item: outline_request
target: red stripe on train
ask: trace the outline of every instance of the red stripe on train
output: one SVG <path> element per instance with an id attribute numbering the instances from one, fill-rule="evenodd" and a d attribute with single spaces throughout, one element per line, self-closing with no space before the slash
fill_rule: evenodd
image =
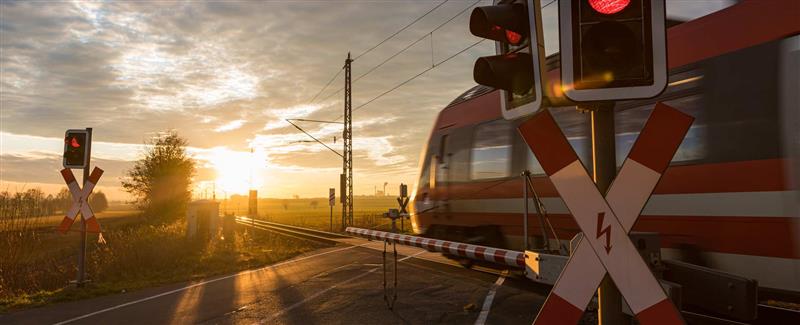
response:
<path id="1" fill-rule="evenodd" d="M 787 191 L 791 189 L 784 171 L 785 159 L 760 160 L 668 167 L 653 194 L 727 193 L 735 192 Z M 478 181 L 452 184 L 440 186 L 433 190 L 425 188 L 418 190 L 417 200 L 422 199 L 421 195 L 428 193 L 430 199 L 435 200 L 440 198 L 463 199 L 521 198 L 522 194 L 521 187 L 521 180 L 513 178 L 493 181 Z M 557 197 L 557 192 L 548 178 L 542 176 L 533 178 L 534 187 L 539 195 L 543 197 Z M 745 169 L 748 173 L 741 173 Z"/>
<path id="2" fill-rule="evenodd" d="M 800 258 L 800 252 L 796 251 L 793 230 L 797 226 L 793 217 L 741 217 L 719 216 L 660 216 L 646 215 L 640 217 L 632 231 L 649 232 L 657 232 L 661 235 L 662 247 L 671 248 L 694 247 L 704 251 L 748 255 L 788 258 Z M 520 214 L 487 213 L 465 213 L 453 214 L 451 218 L 440 217 L 436 218 L 428 212 L 417 216 L 419 224 L 423 227 L 428 227 L 432 224 L 450 225 L 459 226 L 498 225 L 505 236 L 522 236 L 521 218 Z M 566 214 L 550 214 L 549 218 L 560 239 L 567 240 L 579 232 L 577 225 L 571 216 Z M 532 236 L 541 234 L 536 215 L 530 215 L 528 234 Z M 551 236 L 549 228 L 546 233 Z"/>

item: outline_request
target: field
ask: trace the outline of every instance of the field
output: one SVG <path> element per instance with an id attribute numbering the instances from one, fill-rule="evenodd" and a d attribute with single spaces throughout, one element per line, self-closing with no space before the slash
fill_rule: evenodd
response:
<path id="1" fill-rule="evenodd" d="M 327 198 L 309 198 L 305 199 L 258 199 L 258 219 L 329 231 L 331 230 L 331 211 Z M 399 207 L 395 197 L 383 196 L 355 196 L 354 201 L 354 208 L 353 219 L 355 227 L 386 230 L 391 229 L 391 221 L 383 217 L 383 213 L 392 208 L 396 209 Z M 247 215 L 247 201 L 245 196 L 234 196 L 230 199 L 222 202 L 221 207 L 223 213 L 230 213 L 238 215 Z M 333 208 L 333 231 L 341 231 L 341 224 L 342 208 L 339 201 Z M 410 225 L 406 220 L 405 225 L 406 232 L 410 230 Z M 398 220 L 398 230 L 400 225 Z"/>
<path id="2" fill-rule="evenodd" d="M 79 234 L 76 230 L 63 235 L 54 232 L 63 217 L 61 214 L 48 214 L 37 208 L 34 200 L 4 200 L 4 214 L 0 220 L 0 312 L 52 303 L 126 291 L 163 284 L 196 279 L 267 265 L 316 248 L 316 244 L 263 232 L 255 232 L 238 226 L 234 239 L 225 241 L 218 239 L 206 242 L 185 238 L 185 220 L 163 225 L 149 225 L 131 205 L 113 205 L 97 215 L 103 229 L 102 237 L 90 233 L 87 240 L 87 274 L 91 281 L 87 287 L 78 289 L 68 283 L 76 277 Z M 310 199 L 260 199 L 258 203 L 258 218 L 266 220 L 330 231 L 330 209 L 327 198 Z M 354 224 L 358 227 L 389 230 L 391 222 L 382 216 L 389 208 L 398 208 L 394 197 L 356 197 L 354 201 Z M 247 201 L 245 197 L 236 196 L 221 203 L 221 213 L 247 215 Z M 333 231 L 339 231 L 341 223 L 341 204 L 333 207 Z M 72 230 L 80 229 L 77 221 Z M 406 222 L 406 232 L 411 227 Z"/>
<path id="3" fill-rule="evenodd" d="M 235 236 L 226 240 L 217 238 L 207 241 L 187 238 L 185 234 L 185 221 L 181 220 L 170 224 L 155 225 L 146 223 L 138 211 L 132 210 L 130 206 L 112 206 L 110 210 L 97 215 L 103 229 L 102 237 L 91 233 L 87 240 L 87 276 L 91 281 L 85 288 L 76 288 L 69 283 L 76 278 L 79 232 L 73 231 L 64 235 L 54 232 L 63 217 L 59 215 L 44 215 L 20 217 L 20 213 L 5 213 L 0 220 L 0 313 L 46 304 L 126 291 L 170 283 L 193 280 L 267 265 L 319 247 L 317 244 L 264 232 L 254 232 L 243 227 L 237 227 Z M 2 201 L 7 207 L 14 202 Z M 72 229 L 80 229 L 77 222 Z"/>

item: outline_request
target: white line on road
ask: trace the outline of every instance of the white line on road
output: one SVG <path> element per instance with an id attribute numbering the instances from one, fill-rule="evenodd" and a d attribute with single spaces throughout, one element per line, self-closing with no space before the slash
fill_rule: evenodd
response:
<path id="1" fill-rule="evenodd" d="M 426 250 L 422 250 L 416 253 L 405 257 L 398 260 L 398 262 L 401 262 L 411 258 L 413 258 L 423 253 L 427 252 Z"/>
<path id="2" fill-rule="evenodd" d="M 257 269 L 245 271 L 222 277 L 197 283 L 177 289 L 152 296 L 129 302 L 107 308 L 87 314 L 56 323 L 54 325 L 58 325 L 70 323 L 106 312 L 122 308 L 128 306 L 151 300 L 183 291 L 196 287 L 223 280 L 238 276 L 261 271 L 292 263 L 304 260 L 350 249 L 366 245 L 366 243 L 359 245 L 346 247 L 321 253 L 307 256 L 282 262 L 277 264 L 267 266 Z"/>
<path id="3" fill-rule="evenodd" d="M 487 295 L 483 304 L 482 309 L 479 316 L 476 320 L 475 325 L 484 325 L 488 317 L 491 306 L 497 290 L 503 283 L 508 272 L 509 271 L 503 271 L 503 272 L 490 289 Z"/>
<path id="4" fill-rule="evenodd" d="M 356 280 L 364 277 L 378 270 L 379 268 L 378 266 L 356 276 L 338 283 L 337 283 L 302 300 L 285 308 L 262 321 L 264 323 L 269 323 L 273 320 L 302 305 L 334 289 L 339 286 Z M 428 251 L 423 250 L 416 253 L 402 258 L 397 261 L 401 262 L 414 257 Z"/>

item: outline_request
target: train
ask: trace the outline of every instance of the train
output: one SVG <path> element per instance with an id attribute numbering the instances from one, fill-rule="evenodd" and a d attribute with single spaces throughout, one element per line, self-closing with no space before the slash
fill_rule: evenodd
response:
<path id="1" fill-rule="evenodd" d="M 667 30 L 669 82 L 665 91 L 655 99 L 615 101 L 616 163 L 621 165 L 656 103 L 662 102 L 696 118 L 632 231 L 659 233 L 662 257 L 691 263 L 757 280 L 760 287 L 800 293 L 800 126 L 800 18 L 800 1 L 744 1 L 694 20 L 673 24 Z M 547 212 L 547 223 L 539 222 L 535 213 L 529 215 L 527 234 L 534 246 L 565 247 L 580 230 L 537 160 L 516 129 L 521 122 L 504 120 L 500 112 L 500 91 L 478 85 L 461 94 L 439 112 L 420 158 L 419 176 L 412 192 L 411 219 L 414 232 L 427 237 L 522 250 L 523 170 L 531 172 L 533 186 Z M 592 168 L 590 117 L 560 95 L 558 54 L 547 57 L 546 90 L 552 104 L 548 108 L 591 176 Z"/>

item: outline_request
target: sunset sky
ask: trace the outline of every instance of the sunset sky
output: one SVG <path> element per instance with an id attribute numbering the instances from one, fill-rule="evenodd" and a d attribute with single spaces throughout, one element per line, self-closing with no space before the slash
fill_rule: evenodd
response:
<path id="1" fill-rule="evenodd" d="M 120 189 L 120 178 L 142 152 L 142 144 L 153 135 L 172 129 L 188 139 L 191 153 L 198 161 L 195 196 L 203 194 L 216 182 L 217 196 L 245 193 L 251 182 L 261 197 L 318 197 L 327 195 L 328 187 L 337 187 L 342 160 L 283 121 L 287 118 L 334 120 L 342 115 L 343 72 L 314 102 L 309 101 L 342 66 L 349 50 L 356 57 L 440 3 L 436 1 L 234 1 L 199 3 L 169 1 L 111 2 L 1 1 L 0 14 L 0 190 L 16 191 L 37 186 L 50 193 L 64 186 L 60 176 L 63 133 L 68 128 L 94 127 L 93 164 L 106 171 L 98 186 L 113 199 L 129 199 Z M 398 182 L 415 183 L 419 155 L 438 111 L 473 84 L 471 68 L 476 57 L 493 54 L 494 45 L 485 41 L 353 113 L 355 194 L 371 194 L 385 182 L 395 194 Z M 353 84 L 353 99 L 355 108 L 479 40 L 468 32 L 469 9 L 431 34 L 432 30 L 476 1 L 450 0 L 400 34 L 353 62 L 354 79 L 421 37 L 429 37 Z M 668 17 L 680 19 L 699 16 L 728 5 L 731 1 L 668 1 Z M 542 0 L 547 55 L 558 51 L 556 2 Z M 341 125 L 299 122 L 300 126 L 341 152 Z"/>

